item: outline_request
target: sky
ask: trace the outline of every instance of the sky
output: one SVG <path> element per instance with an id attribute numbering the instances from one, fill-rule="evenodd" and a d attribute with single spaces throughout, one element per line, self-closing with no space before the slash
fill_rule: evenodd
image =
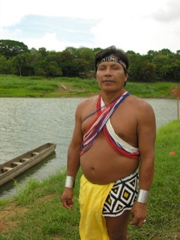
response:
<path id="1" fill-rule="evenodd" d="M 34 48 L 38 49 L 43 47 L 47 50 L 62 51 L 69 47 L 105 48 L 113 45 L 126 51 L 133 51 L 141 54 L 145 54 L 150 50 L 159 51 L 166 48 L 175 53 L 180 49 L 180 0 L 63 0 L 30 0 L 0 0 L 0 39 L 8 39 L 23 42 L 29 49 Z"/>

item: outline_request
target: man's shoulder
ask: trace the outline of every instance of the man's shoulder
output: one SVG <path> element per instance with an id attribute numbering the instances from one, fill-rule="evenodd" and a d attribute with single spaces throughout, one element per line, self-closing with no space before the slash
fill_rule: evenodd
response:
<path id="1" fill-rule="evenodd" d="M 140 107 L 151 107 L 151 106 L 148 102 L 141 98 L 133 95 L 130 95 L 129 98 L 129 102 L 130 100 L 132 104 Z"/>
<path id="2" fill-rule="evenodd" d="M 128 106 L 136 112 L 138 113 L 138 115 L 142 117 L 143 115 L 147 116 L 152 115 L 154 115 L 154 111 L 152 107 L 148 102 L 141 98 L 131 95 L 130 94 L 129 99 Z"/>
<path id="3" fill-rule="evenodd" d="M 96 95 L 91 97 L 90 97 L 83 100 L 78 104 L 79 107 L 83 106 L 87 106 L 87 105 L 96 103 L 98 98 L 98 95 Z"/>

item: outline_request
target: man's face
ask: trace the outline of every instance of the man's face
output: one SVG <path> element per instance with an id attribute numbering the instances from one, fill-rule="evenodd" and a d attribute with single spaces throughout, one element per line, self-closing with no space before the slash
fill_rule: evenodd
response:
<path id="1" fill-rule="evenodd" d="M 125 73 L 124 69 L 120 63 L 113 61 L 106 61 L 108 62 L 103 62 L 99 64 L 96 75 L 100 89 L 106 91 L 121 91 L 124 87 L 126 80 L 127 82 L 128 75 L 129 74 Z M 109 56 L 118 58 L 117 56 L 111 55 Z"/>

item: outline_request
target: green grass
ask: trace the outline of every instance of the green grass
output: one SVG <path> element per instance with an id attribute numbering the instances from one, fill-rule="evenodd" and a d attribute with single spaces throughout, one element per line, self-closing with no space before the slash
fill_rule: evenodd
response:
<path id="1" fill-rule="evenodd" d="M 49 92 L 55 91 L 58 87 L 59 86 L 55 83 L 39 77 L 38 78 L 26 77 L 20 77 L 8 75 L 0 75 L 0 96 L 3 97 L 38 97 Z"/>
<path id="2" fill-rule="evenodd" d="M 1 201 L 3 202 L 0 206 L 1 211 L 7 206 L 15 203 L 18 210 L 18 214 L 16 215 L 11 214 L 7 217 L 6 222 L 14 222 L 18 223 L 18 227 L 13 228 L 9 228 L 9 230 L 0 235 L 0 240 L 4 239 L 9 240 L 25 240 L 60 239 L 64 240 L 66 239 L 79 240 L 78 228 L 79 216 L 78 191 L 79 184 L 78 182 L 75 191 L 75 195 L 74 199 L 76 203 L 72 211 L 68 211 L 62 206 L 60 201 L 60 197 L 62 193 L 64 185 L 65 173 L 64 171 L 59 171 L 48 179 L 41 182 L 35 179 L 32 179 L 28 182 L 26 187 L 21 189 L 21 187 L 17 185 L 18 191 L 19 192 L 14 198 L 10 200 L 6 200 L 6 205 L 5 200 Z"/>
<path id="3" fill-rule="evenodd" d="M 179 85 L 174 83 L 164 82 L 146 83 L 136 83 L 128 82 L 127 85 L 126 90 L 127 90 L 134 95 L 140 97 L 146 97 L 155 98 L 162 97 L 160 98 L 166 97 L 164 98 L 172 96 L 171 93 L 171 89 L 176 86 L 180 88 L 180 83 Z"/>
<path id="4" fill-rule="evenodd" d="M 0 75 L 0 97 L 64 97 L 85 96 L 94 93 L 98 92 L 98 87 L 95 79 L 89 80 L 90 79 L 70 78 L 55 78 L 49 79 L 41 77 L 20 77 L 12 75 Z M 63 89 L 62 85 L 64 85 L 67 89 Z"/>
<path id="5" fill-rule="evenodd" d="M 160 128 L 157 134 L 156 149 L 155 172 L 154 180 L 153 185 L 151 189 L 151 194 L 149 204 L 149 215 L 147 219 L 147 223 L 140 229 L 134 229 L 131 225 L 129 231 L 131 236 L 133 240 L 147 240 L 152 239 L 173 240 L 180 239 L 180 190 L 179 192 L 180 181 L 179 177 L 180 169 L 180 120 L 175 120 L 169 124 Z M 171 155 L 170 152 L 175 152 L 175 155 Z"/>
<path id="6" fill-rule="evenodd" d="M 69 78 L 65 77 L 54 78 L 32 77 L 20 77 L 13 75 L 0 75 L 0 97 L 46 97 L 50 98 L 61 97 L 85 97 L 93 95 L 99 93 L 99 88 L 96 79 Z M 140 83 L 128 82 L 126 88 L 130 93 L 139 97 L 149 97 L 153 98 L 166 97 L 172 97 L 171 91 L 175 86 L 180 89 L 180 83 L 161 82 L 151 83 Z M 64 90 L 62 86 L 67 87 Z"/>
<path id="7" fill-rule="evenodd" d="M 79 184 L 79 179 L 81 175 L 81 171 L 79 171 L 76 182 L 74 199 L 75 203 L 73 210 L 68 210 L 61 206 L 60 197 L 63 191 L 65 178 L 65 169 L 63 169 L 42 182 L 35 179 L 30 179 L 25 188 L 20 186 L 16 183 L 18 191 L 17 195 L 13 199 L 7 200 L 0 200 L 0 208 L 1 214 L 11 206 L 17 211 L 14 215 L 12 210 L 3 220 L 4 224 L 11 223 L 9 227 L 0 234 L 0 240 L 67 240 L 79 240 L 78 226 L 80 217 L 78 200 Z M 180 139 L 179 135 L 180 131 L 180 120 L 176 120 L 160 128 L 157 134 L 156 149 L 155 174 L 148 206 L 149 213 L 146 224 L 141 228 L 129 225 L 128 232 L 129 239 L 134 240 L 180 240 L 180 194 L 179 190 L 180 182 L 179 176 L 180 168 Z M 175 152 L 175 155 L 171 155 L 170 152 Z"/>

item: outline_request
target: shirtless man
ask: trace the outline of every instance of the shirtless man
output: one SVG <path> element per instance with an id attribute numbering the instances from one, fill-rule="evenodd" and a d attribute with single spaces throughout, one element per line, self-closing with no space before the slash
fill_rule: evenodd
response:
<path id="1" fill-rule="evenodd" d="M 73 187 L 76 175 L 80 166 L 81 166 L 83 174 L 81 178 L 80 193 L 79 199 L 81 216 L 80 227 L 80 234 L 81 240 L 127 240 L 127 229 L 130 216 L 132 214 L 132 219 L 130 224 L 140 227 L 145 223 L 147 214 L 147 201 L 150 188 L 153 180 L 154 164 L 154 156 L 155 134 L 156 130 L 154 113 L 150 105 L 141 99 L 131 95 L 124 90 L 128 77 L 128 60 L 123 51 L 112 46 L 101 51 L 96 54 L 95 59 L 96 76 L 100 90 L 100 95 L 89 98 L 83 101 L 78 105 L 75 116 L 75 126 L 73 136 L 68 150 L 67 171 L 67 175 L 64 192 L 61 198 L 64 207 L 71 210 L 73 203 Z"/>

